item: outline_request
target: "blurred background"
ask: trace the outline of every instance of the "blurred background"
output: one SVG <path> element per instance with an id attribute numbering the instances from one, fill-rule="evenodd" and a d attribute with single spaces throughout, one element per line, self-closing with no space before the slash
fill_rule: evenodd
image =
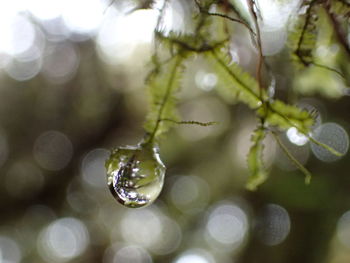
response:
<path id="1" fill-rule="evenodd" d="M 144 134 L 142 128 L 148 101 L 144 80 L 151 68 L 150 59 L 154 47 L 153 30 L 157 20 L 159 1 L 153 10 L 134 10 L 139 1 L 123 0 L 114 1 L 86 0 L 0 0 L 0 263 L 39 262 L 57 263 L 66 262 L 141 263 L 162 262 L 186 263 L 275 262 L 312 262 L 343 263 L 350 262 L 350 183 L 348 154 L 339 159 L 314 145 L 292 128 L 281 135 L 281 139 L 290 150 L 314 175 L 311 185 L 305 185 L 303 175 L 291 164 L 272 138 L 267 138 L 265 144 L 265 160 L 270 172 L 269 180 L 254 193 L 244 190 L 247 178 L 246 155 L 250 146 L 250 136 L 256 125 L 255 115 L 243 105 L 230 103 L 214 92 L 217 81 L 216 73 L 199 57 L 194 57 L 187 62 L 180 98 L 179 109 L 184 120 L 216 121 L 220 124 L 209 127 L 181 126 L 174 128 L 160 143 L 160 153 L 167 170 L 164 188 L 158 201 L 144 209 L 126 209 L 114 200 L 106 185 L 104 163 L 112 147 L 137 144 Z M 349 114 L 348 89 L 336 74 L 320 69 L 312 69 L 299 76 L 293 76 L 286 46 L 289 15 L 293 15 L 300 1 L 259 0 L 264 20 L 262 25 L 264 54 L 275 77 L 274 85 L 277 96 L 319 113 L 313 132 L 316 138 L 346 154 L 348 148 Z M 249 71 L 254 72 L 257 55 L 244 28 L 235 25 L 231 54 L 233 60 Z M 189 21 L 196 8 L 192 1 L 176 0 L 170 2 L 164 21 L 164 30 L 190 31 Z M 330 33 L 326 30 L 321 37 L 316 52 L 319 60 L 349 69 L 349 60 L 338 45 L 328 41 Z"/>

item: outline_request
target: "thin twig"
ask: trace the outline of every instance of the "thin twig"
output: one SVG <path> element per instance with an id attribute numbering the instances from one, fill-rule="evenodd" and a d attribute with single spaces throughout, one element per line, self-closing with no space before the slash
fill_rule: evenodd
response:
<path id="1" fill-rule="evenodd" d="M 315 144 L 327 150 L 331 153 L 339 157 L 343 156 L 345 154 L 343 154 L 331 147 L 325 144 L 318 141 L 311 136 L 310 135 L 306 135 L 309 140 Z"/>
<path id="2" fill-rule="evenodd" d="M 264 62 L 264 58 L 262 50 L 261 34 L 258 19 L 258 17 L 254 9 L 255 4 L 254 0 L 247 0 L 250 12 L 253 18 L 253 19 L 255 26 L 257 43 L 258 51 L 259 54 L 257 68 L 256 73 L 256 77 L 258 81 L 259 89 L 259 93 L 260 98 L 263 103 L 264 106 L 265 104 L 263 99 L 263 95 L 264 85 L 262 79 L 262 66 Z"/>
<path id="3" fill-rule="evenodd" d="M 310 183 L 312 175 L 295 157 L 291 154 L 287 148 L 282 142 L 278 135 L 275 132 L 271 131 L 272 134 L 274 138 L 283 151 L 294 165 L 301 171 L 304 173 L 305 177 L 305 183 L 308 184 Z"/>
<path id="4" fill-rule="evenodd" d="M 233 22 L 236 22 L 245 26 L 250 32 L 252 34 L 255 36 L 256 36 L 256 34 L 248 24 L 243 21 L 239 19 L 233 18 L 227 15 L 219 13 L 215 13 L 206 11 L 202 10 L 204 11 L 200 11 L 207 14 L 208 15 L 221 17 L 229 20 Z"/>
<path id="5" fill-rule="evenodd" d="M 165 108 L 165 106 L 169 99 L 173 85 L 174 79 L 179 66 L 180 66 L 182 59 L 182 58 L 179 54 L 175 59 L 176 59 L 176 61 L 172 70 L 171 73 L 169 81 L 166 84 L 166 90 L 164 96 L 160 105 L 159 109 L 155 126 L 147 142 L 152 142 L 157 132 L 162 119 L 162 115 Z"/>
<path id="6" fill-rule="evenodd" d="M 167 121 L 182 125 L 183 124 L 188 125 L 192 125 L 207 126 L 211 126 L 219 123 L 217 122 L 213 122 L 215 121 L 210 122 L 206 122 L 192 121 L 178 121 L 170 119 L 168 119 L 164 118 L 164 119 L 159 120 L 162 121 Z"/>
<path id="7" fill-rule="evenodd" d="M 157 36 L 162 39 L 167 40 L 173 43 L 174 44 L 178 45 L 184 50 L 190 51 L 198 53 L 210 51 L 216 49 L 223 44 L 229 40 L 227 39 L 225 39 L 216 43 L 215 43 L 212 45 L 208 45 L 207 43 L 203 43 L 202 45 L 198 47 L 192 46 L 187 43 L 176 38 L 169 37 L 165 36 L 159 32 L 157 32 Z"/>
<path id="8" fill-rule="evenodd" d="M 225 14 L 213 12 L 209 12 L 209 11 L 202 7 L 198 1 L 199 0 L 194 0 L 200 12 L 211 16 L 216 16 L 224 18 L 230 20 L 230 21 L 238 23 L 244 26 L 249 30 L 251 34 L 256 35 L 256 34 L 249 25 L 249 24 L 244 21 L 243 20 L 234 18 L 229 16 Z"/>
<path id="9" fill-rule="evenodd" d="M 311 64 L 312 64 L 317 67 L 325 69 L 333 72 L 337 74 L 344 79 L 346 79 L 344 74 L 343 74 L 339 71 L 333 68 L 329 67 L 325 65 L 320 64 L 312 62 Z"/>

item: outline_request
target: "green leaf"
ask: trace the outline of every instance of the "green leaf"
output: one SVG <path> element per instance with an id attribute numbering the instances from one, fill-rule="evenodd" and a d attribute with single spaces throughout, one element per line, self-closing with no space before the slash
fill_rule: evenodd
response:
<path id="1" fill-rule="evenodd" d="M 249 175 L 248 181 L 246 185 L 247 189 L 252 190 L 256 190 L 256 188 L 266 180 L 267 176 L 267 172 L 264 167 L 263 160 L 263 150 L 264 148 L 263 141 L 266 135 L 266 130 L 262 127 L 257 128 L 252 135 L 251 140 L 253 143 L 248 154 L 247 163 L 248 161 L 248 168 L 250 172 L 250 177 Z"/>
<path id="2" fill-rule="evenodd" d="M 288 105 L 283 102 L 279 100 L 274 101 L 269 103 L 268 102 L 267 107 L 262 107 L 257 111 L 260 116 L 264 117 L 267 122 L 271 125 L 279 127 L 281 129 L 285 130 L 291 127 L 296 127 L 300 133 L 308 134 L 310 127 L 314 124 L 314 119 L 312 115 L 308 112 L 299 108 L 298 106 Z"/>
<path id="3" fill-rule="evenodd" d="M 156 137 L 169 130 L 169 128 L 175 123 L 160 121 L 163 119 L 171 119 L 175 121 L 180 120 L 176 108 L 176 100 L 175 93 L 179 90 L 180 84 L 181 74 L 183 70 L 181 65 L 183 58 L 181 55 L 175 55 L 159 68 L 156 68 L 148 80 L 150 103 L 148 114 L 144 126 L 145 130 L 151 134 L 151 138 Z"/>
<path id="4" fill-rule="evenodd" d="M 256 109 L 262 105 L 262 101 L 259 95 L 259 87 L 257 81 L 248 73 L 243 70 L 237 63 L 231 62 L 229 56 L 221 51 L 213 50 L 206 53 L 206 57 L 207 57 L 214 70 L 217 75 L 218 81 L 217 87 L 219 92 L 227 99 L 231 101 L 237 101 L 242 102 L 248 105 L 251 109 Z M 265 97 L 265 92 L 263 92 L 263 96 Z"/>

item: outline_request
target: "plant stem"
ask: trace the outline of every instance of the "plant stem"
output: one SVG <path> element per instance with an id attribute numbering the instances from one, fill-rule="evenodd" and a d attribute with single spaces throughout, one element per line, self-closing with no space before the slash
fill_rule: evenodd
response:
<path id="1" fill-rule="evenodd" d="M 258 81 L 260 93 L 260 97 L 263 102 L 263 91 L 264 87 L 262 79 L 262 67 L 264 59 L 262 50 L 261 33 L 260 29 L 257 15 L 254 9 L 255 4 L 254 0 L 247 0 L 248 2 L 249 9 L 254 21 L 256 33 L 257 47 L 259 55 L 256 73 L 256 77 Z"/>
<path id="2" fill-rule="evenodd" d="M 173 84 L 178 68 L 181 63 L 182 59 L 181 55 L 178 54 L 176 58 L 175 57 L 176 61 L 171 71 L 171 74 L 169 80 L 166 84 L 166 90 L 164 96 L 160 105 L 157 117 L 155 124 L 155 126 L 150 136 L 146 142 L 147 143 L 152 143 L 154 139 L 159 128 L 159 126 L 162 120 L 162 115 L 166 104 L 171 94 L 171 89 L 172 91 Z"/>
<path id="3" fill-rule="evenodd" d="M 278 144 L 290 160 L 300 171 L 304 173 L 305 177 L 305 183 L 308 184 L 310 183 L 312 175 L 295 157 L 291 154 L 287 148 L 282 142 L 278 135 L 274 132 L 270 132 L 273 134 L 274 138 Z"/>

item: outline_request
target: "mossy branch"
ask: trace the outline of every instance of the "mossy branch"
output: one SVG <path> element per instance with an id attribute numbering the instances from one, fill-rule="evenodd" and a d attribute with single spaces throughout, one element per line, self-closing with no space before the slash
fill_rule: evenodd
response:
<path id="1" fill-rule="evenodd" d="M 167 118 L 159 120 L 162 121 L 168 121 L 176 124 L 183 125 L 196 125 L 204 127 L 211 126 L 218 124 L 219 123 L 214 121 L 210 122 L 206 122 L 192 121 L 193 120 L 189 121 L 179 121 L 171 119 L 166 119 Z"/>
<path id="2" fill-rule="evenodd" d="M 232 17 L 228 14 L 208 11 L 212 4 L 218 4 L 219 1 L 206 1 L 204 7 L 199 1 L 195 0 L 200 12 L 197 27 L 192 35 L 183 35 L 172 32 L 166 35 L 161 32 L 159 26 L 163 15 L 166 3 L 162 7 L 155 32 L 156 38 L 162 42 L 169 50 L 172 57 L 165 62 L 160 64 L 156 53 L 155 60 L 155 68 L 149 82 L 151 93 L 151 109 L 144 127 L 149 134 L 147 141 L 151 142 L 162 133 L 167 131 L 171 124 L 209 126 L 216 124 L 216 122 L 183 121 L 177 118 L 174 94 L 178 90 L 182 69 L 181 65 L 190 54 L 199 54 L 205 56 L 212 65 L 217 76 L 218 82 L 217 86 L 227 90 L 229 95 L 242 102 L 255 111 L 260 120 L 259 126 L 253 133 L 251 140 L 253 144 L 248 155 L 248 165 L 251 175 L 248 181 L 247 188 L 253 190 L 267 178 L 267 172 L 263 164 L 263 141 L 270 127 L 275 126 L 282 130 L 286 130 L 293 127 L 308 137 L 310 141 L 322 147 L 338 157 L 343 155 L 331 147 L 314 139 L 310 134 L 314 119 L 311 113 L 303 110 L 296 106 L 287 104 L 268 96 L 263 79 L 263 65 L 269 70 L 263 55 L 259 23 L 260 19 L 255 0 L 247 0 L 251 16 L 253 20 L 256 33 L 244 19 Z M 244 25 L 254 37 L 257 45 L 258 59 L 255 78 L 243 70 L 239 65 L 228 60 L 227 47 L 228 39 L 216 42 L 207 38 L 205 27 L 214 21 L 207 16 L 220 17 L 227 20 Z M 292 41 L 294 58 L 304 67 L 312 65 L 330 70 L 345 78 L 343 74 L 335 69 L 314 62 L 313 53 L 316 43 L 317 26 L 316 21 L 316 5 L 320 4 L 318 0 L 308 0 L 303 2 L 306 7 L 306 13 L 299 17 L 299 24 L 294 33 Z M 271 131 L 277 143 L 289 159 L 305 176 L 305 183 L 310 183 L 311 174 L 289 151 L 275 132 Z"/>
<path id="3" fill-rule="evenodd" d="M 175 103 L 172 98 L 173 94 L 178 88 L 179 84 L 178 83 L 180 78 L 181 64 L 184 58 L 179 54 L 175 55 L 167 65 L 169 71 L 165 73 L 163 72 L 156 72 L 154 76 L 152 76 L 149 82 L 150 87 L 151 103 L 151 108 L 148 115 L 145 125 L 146 131 L 150 133 L 149 137 L 147 138 L 147 142 L 151 142 L 158 136 L 170 128 L 166 125 L 161 125 L 161 120 L 165 118 L 171 119 L 175 114 Z"/>
<path id="4" fill-rule="evenodd" d="M 266 130 L 263 126 L 259 126 L 253 133 L 251 137 L 251 141 L 253 142 L 248 154 L 247 159 L 248 168 L 250 172 L 250 175 L 247 182 L 246 187 L 249 190 L 256 190 L 258 186 L 264 182 L 267 178 L 268 174 L 264 166 L 263 159 L 263 150 L 264 148 L 263 141 L 266 135 Z"/>

